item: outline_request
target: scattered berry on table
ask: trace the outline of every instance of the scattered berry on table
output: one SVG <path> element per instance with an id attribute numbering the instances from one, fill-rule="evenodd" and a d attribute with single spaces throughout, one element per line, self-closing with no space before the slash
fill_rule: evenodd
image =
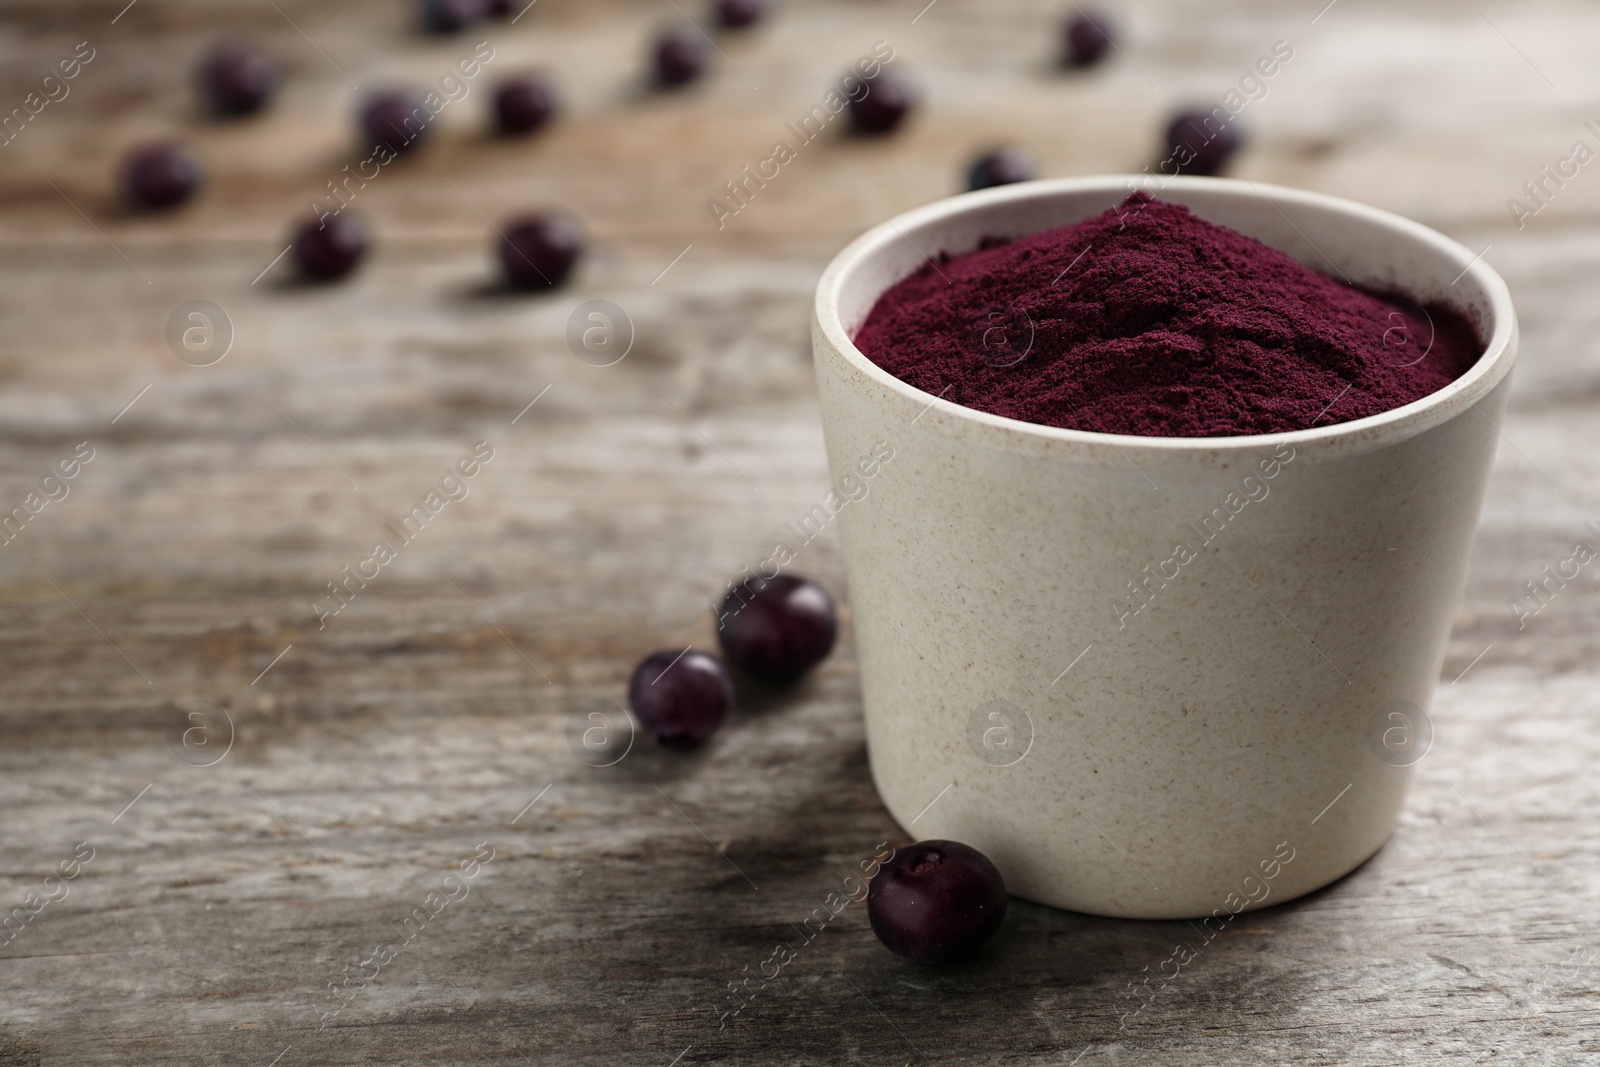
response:
<path id="1" fill-rule="evenodd" d="M 345 277 L 354 271 L 366 254 L 370 241 L 367 229 L 355 215 L 345 213 L 307 220 L 296 230 L 292 246 L 297 265 L 302 276 L 315 281 L 331 281 Z"/>
<path id="2" fill-rule="evenodd" d="M 416 148 L 426 140 L 432 116 L 419 97 L 407 90 L 386 90 L 371 97 L 363 107 L 360 119 L 362 131 L 369 146 L 386 145 L 397 154 L 403 154 Z"/>
<path id="3" fill-rule="evenodd" d="M 247 115 L 261 110 L 276 92 L 280 77 L 278 65 L 272 57 L 251 42 L 238 40 L 218 42 L 203 58 L 197 72 L 198 86 L 206 104 L 214 114 L 229 116 Z"/>
<path id="4" fill-rule="evenodd" d="M 559 108 L 559 97 L 549 79 L 535 72 L 512 76 L 501 82 L 496 91 L 493 103 L 497 129 L 502 133 L 509 135 L 525 135 L 536 131 L 548 124 Z"/>
<path id="5" fill-rule="evenodd" d="M 1227 111 L 1220 107 L 1212 111 L 1192 110 L 1181 112 L 1172 119 L 1166 131 L 1167 158 L 1173 159 L 1173 173 L 1201 175 L 1217 175 L 1241 147 L 1242 138 L 1238 128 Z"/>
<path id="6" fill-rule="evenodd" d="M 684 85 L 698 78 L 703 72 L 706 57 L 705 42 L 700 32 L 689 25 L 668 28 L 656 39 L 652 53 L 655 76 L 660 84 L 668 86 Z"/>
<path id="7" fill-rule="evenodd" d="M 900 125 L 914 105 L 914 94 L 906 81 L 890 71 L 883 70 L 871 78 L 865 80 L 866 94 L 851 100 L 849 104 L 852 120 L 857 131 L 866 134 L 884 134 L 892 131 Z"/>
<path id="8" fill-rule="evenodd" d="M 756 24 L 764 18 L 766 11 L 766 0 L 717 0 L 715 7 L 716 20 L 721 27 L 728 29 L 742 29 Z"/>
<path id="9" fill-rule="evenodd" d="M 994 150 L 976 159 L 968 170 L 968 189 L 974 190 L 1032 180 L 1036 176 L 1034 162 L 1026 152 L 1014 146 L 1006 146 Z"/>
<path id="10" fill-rule="evenodd" d="M 1091 66 L 1103 59 L 1112 46 L 1115 38 L 1114 26 L 1103 13 L 1096 11 L 1078 11 L 1065 24 L 1063 35 L 1064 58 L 1069 65 L 1079 67 Z"/>
<path id="11" fill-rule="evenodd" d="M 560 285 L 570 273 L 582 250 L 582 236 L 575 222 L 564 216 L 549 211 L 516 217 L 502 229 L 499 253 L 507 282 L 512 288 L 528 290 L 548 289 Z"/>
<path id="12" fill-rule="evenodd" d="M 170 142 L 156 142 L 140 146 L 130 151 L 124 161 L 122 174 L 124 191 L 130 203 L 136 207 L 151 210 L 173 207 L 189 199 L 198 187 L 201 177 L 199 165 L 191 153 L 180 145 Z"/>
<path id="13" fill-rule="evenodd" d="M 491 16 L 492 12 L 489 0 L 420 0 L 419 11 L 421 22 L 426 30 L 437 33 L 454 33 Z"/>

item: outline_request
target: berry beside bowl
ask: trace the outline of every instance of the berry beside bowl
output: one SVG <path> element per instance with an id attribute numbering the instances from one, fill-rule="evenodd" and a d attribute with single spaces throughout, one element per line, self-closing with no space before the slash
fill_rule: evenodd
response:
<path id="1" fill-rule="evenodd" d="M 677 749 L 693 749 L 708 740 L 726 721 L 734 700 L 732 681 L 723 663 L 711 655 L 691 649 L 654 652 L 639 663 L 631 676 L 628 693 L 630 707 L 641 727 L 663 747 Z"/>
<path id="2" fill-rule="evenodd" d="M 802 577 L 781 574 L 772 578 L 754 577 L 731 590 L 718 609 L 718 638 L 727 660 L 756 679 L 775 685 L 788 685 L 825 658 L 832 649 L 837 635 L 837 621 L 833 600 L 821 586 Z"/>
<path id="3" fill-rule="evenodd" d="M 964 844 L 946 840 L 927 840 L 899 849 L 879 870 L 869 885 L 867 907 L 870 924 L 880 941 L 892 951 L 915 962 L 933 964 L 949 962 L 969 957 L 1002 925 L 1008 898 L 1004 880 L 995 865 L 982 853 Z"/>

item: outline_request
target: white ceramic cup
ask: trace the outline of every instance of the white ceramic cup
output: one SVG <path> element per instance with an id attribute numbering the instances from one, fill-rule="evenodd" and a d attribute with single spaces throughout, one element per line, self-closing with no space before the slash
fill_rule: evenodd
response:
<path id="1" fill-rule="evenodd" d="M 955 405 L 906 384 L 870 362 L 850 340 L 882 292 L 936 254 L 972 250 L 984 236 L 1015 237 L 1080 220 L 1119 204 L 1140 178 L 1119 176 L 1030 182 L 953 197 L 901 215 L 861 236 L 835 258 L 818 284 L 813 334 L 822 419 L 835 484 L 867 486 L 838 510 L 860 664 L 871 767 L 882 800 L 909 835 L 965 841 L 993 858 L 1014 894 L 1050 905 L 1116 917 L 1218 917 L 1287 900 L 1330 883 L 1370 858 L 1394 829 L 1414 762 L 1427 751 L 1427 707 L 1443 658 L 1504 409 L 1518 335 L 1505 283 L 1472 251 L 1408 219 L 1329 196 L 1232 180 L 1174 178 L 1141 187 L 1353 283 L 1450 303 L 1473 319 L 1488 348 L 1466 375 L 1426 398 L 1375 416 L 1286 433 L 1218 438 L 1144 438 L 1044 427 Z"/>

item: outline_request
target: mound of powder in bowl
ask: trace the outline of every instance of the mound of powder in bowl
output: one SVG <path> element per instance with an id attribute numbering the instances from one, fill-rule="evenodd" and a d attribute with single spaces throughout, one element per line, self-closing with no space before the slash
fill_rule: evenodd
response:
<path id="1" fill-rule="evenodd" d="M 1318 272 L 1252 238 L 1200 218 L 1184 207 L 1136 193 L 1121 206 L 1081 222 L 1008 241 L 986 240 L 978 250 L 926 263 L 882 295 L 853 340 L 869 359 L 907 384 L 966 407 L 1043 425 L 1116 434 L 1173 437 L 1215 437 L 1292 431 L 1362 418 L 1407 404 L 1444 387 L 1470 369 L 1485 347 L 1463 315 L 1443 304 L 1420 305 L 1405 295 L 1371 292 Z"/>

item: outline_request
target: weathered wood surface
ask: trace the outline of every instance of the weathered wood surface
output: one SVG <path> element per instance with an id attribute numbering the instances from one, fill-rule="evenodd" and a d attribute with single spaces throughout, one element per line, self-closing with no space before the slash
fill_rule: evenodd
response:
<path id="1" fill-rule="evenodd" d="M 1585 169 L 1518 231 L 1504 203 L 1600 117 L 1592 55 L 1600 14 L 1582 3 L 1271 3 L 1123 4 L 1128 54 L 1087 78 L 1050 69 L 1057 5 L 966 0 L 788 3 L 765 30 L 726 45 L 706 85 L 658 99 L 635 76 L 646 33 L 676 15 L 669 4 L 544 0 L 516 24 L 447 40 L 416 38 L 398 1 L 238 3 L 16 0 L 0 24 L 0 108 L 9 109 L 83 39 L 97 56 L 0 156 L 0 506 L 12 507 L 83 440 L 95 458 L 0 554 L 0 912 L 18 907 L 86 841 L 94 858 L 0 950 L 0 1063 L 759 1063 L 1570 1064 L 1600 1054 L 1597 672 L 1592 655 L 1600 611 L 1587 573 L 1520 631 L 1506 603 L 1600 518 L 1600 354 L 1592 328 L 1600 179 Z M 999 138 L 1028 143 L 1050 175 L 1138 169 L 1173 101 L 1219 96 L 1279 38 L 1296 54 L 1244 113 L 1256 137 L 1237 173 L 1351 196 L 1412 215 L 1488 252 L 1520 299 L 1525 355 L 1434 716 L 1438 732 L 1397 835 L 1367 866 L 1321 894 L 1241 919 L 1120 1029 L 1130 988 L 1192 934 L 1184 923 L 1111 922 L 1018 903 L 991 953 L 953 972 L 918 969 L 883 952 L 852 905 L 723 1028 L 729 994 L 881 841 L 901 839 L 868 781 L 850 641 L 794 696 L 760 702 L 703 755 L 668 758 L 640 746 L 609 769 L 575 759 L 563 731 L 584 700 L 618 700 L 630 664 L 649 648 L 709 640 L 708 599 L 827 487 L 804 330 L 809 290 L 829 254 L 880 217 L 953 191 L 968 154 Z M 286 226 L 353 155 L 347 128 L 357 85 L 433 80 L 484 36 L 497 56 L 418 158 L 387 169 L 356 200 L 380 240 L 369 267 L 346 287 L 307 291 L 258 274 L 282 248 Z M 823 137 L 719 232 L 705 203 L 880 38 L 927 90 L 926 109 L 904 136 L 874 145 Z M 488 292 L 488 218 L 539 202 L 567 206 L 590 228 L 593 252 L 574 285 L 547 299 L 508 300 Z M 196 50 L 227 28 L 259 35 L 290 67 L 281 107 L 259 121 L 220 127 L 194 117 L 186 76 Z M 125 145 L 177 133 L 204 154 L 211 183 L 194 208 L 161 220 L 123 218 L 111 205 L 109 170 Z M 320 629 L 311 603 L 479 440 L 495 458 L 351 605 Z M 568 120 L 534 144 L 501 145 L 478 132 L 487 81 L 529 62 L 553 68 L 571 97 Z M 583 365 L 562 340 L 570 310 L 590 297 L 617 301 L 638 326 L 633 352 L 609 369 Z M 192 298 L 224 306 L 237 338 L 220 364 L 185 367 L 165 347 L 167 315 Z M 231 716 L 233 745 L 213 767 L 189 767 L 172 750 L 191 710 Z M 484 842 L 494 853 L 450 903 L 407 941 L 402 924 Z M 832 530 L 796 566 L 845 594 Z M 355 992 L 323 1026 L 330 981 Z M 380 943 L 399 948 L 375 976 L 362 963 Z"/>

